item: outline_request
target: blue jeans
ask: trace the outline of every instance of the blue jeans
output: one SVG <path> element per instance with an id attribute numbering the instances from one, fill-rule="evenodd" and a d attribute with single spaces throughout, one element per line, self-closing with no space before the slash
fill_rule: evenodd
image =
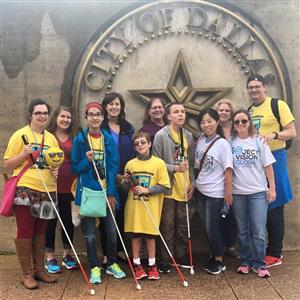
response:
<path id="1" fill-rule="evenodd" d="M 238 227 L 239 247 L 239 256 L 241 261 L 241 265 L 246 265 L 250 267 L 254 267 L 256 269 L 261 268 L 265 268 L 265 255 L 266 251 L 265 230 L 267 218 L 268 204 L 266 192 L 261 192 L 249 195 L 233 195 L 233 208 Z"/>
<path id="2" fill-rule="evenodd" d="M 221 231 L 220 223 L 221 219 L 221 210 L 223 205 L 224 199 L 222 198 L 214 198 L 204 195 L 200 193 L 197 193 L 196 203 L 197 211 L 200 216 L 204 226 L 205 230 L 212 252 L 213 257 L 222 256 L 224 255 L 223 237 Z"/>
<path id="3" fill-rule="evenodd" d="M 91 269 L 96 266 L 100 267 L 100 262 L 98 258 L 96 246 L 96 239 L 95 230 L 96 232 L 95 224 L 96 218 L 90 217 L 84 217 L 81 221 L 81 227 L 84 237 L 86 245 L 88 259 L 89 265 Z M 105 226 L 107 241 L 107 248 L 108 266 L 116 262 L 117 262 L 117 233 L 112 217 L 108 208 L 107 209 L 107 217 L 101 219 L 101 223 Z"/>

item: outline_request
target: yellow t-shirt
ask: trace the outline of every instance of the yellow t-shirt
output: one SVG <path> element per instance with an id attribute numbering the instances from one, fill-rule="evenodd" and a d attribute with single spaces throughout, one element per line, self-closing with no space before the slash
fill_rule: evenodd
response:
<path id="1" fill-rule="evenodd" d="M 99 138 L 92 137 L 89 133 L 88 135 L 88 139 L 90 147 L 94 154 L 94 159 L 99 175 L 101 180 L 102 186 L 105 189 L 107 185 L 106 181 L 106 173 L 105 162 L 104 139 L 102 134 Z M 105 176 L 102 180 L 101 172 L 103 176 L 104 174 Z"/>
<path id="2" fill-rule="evenodd" d="M 43 134 L 33 133 L 29 126 L 27 125 L 14 133 L 11 137 L 4 155 L 5 160 L 12 158 L 22 152 L 24 145 L 22 138 L 22 135 L 26 135 L 30 144 L 32 145 L 35 150 L 39 149 L 42 142 Z M 50 173 L 49 167 L 46 162 L 44 153 L 51 147 L 59 147 L 56 139 L 54 135 L 49 132 L 45 130 L 44 144 L 42 153 L 39 156 L 37 160 L 39 162 L 38 165 L 40 165 L 39 170 L 42 176 L 49 191 L 52 192 L 56 191 L 56 179 Z M 35 166 L 31 166 L 18 181 L 17 186 L 23 186 L 35 190 L 42 192 L 46 192 L 43 184 L 38 174 Z M 27 161 L 27 159 L 13 171 L 13 176 L 17 175 L 29 161 L 29 157 Z"/>
<path id="3" fill-rule="evenodd" d="M 184 186 L 188 188 L 190 184 L 189 171 L 188 169 L 186 172 L 176 172 L 174 173 L 172 190 L 172 194 L 167 196 L 166 198 L 170 198 L 179 201 L 185 201 L 185 195 Z M 175 144 L 175 149 L 174 158 L 175 164 L 179 164 L 182 162 L 181 159 L 181 150 L 180 143 L 181 145 L 179 132 L 174 131 L 171 127 L 171 135 L 176 145 Z M 183 138 L 184 142 L 183 141 L 184 147 L 184 157 L 186 161 L 187 159 L 188 143 L 186 138 L 184 134 Z"/>
<path id="4" fill-rule="evenodd" d="M 137 158 L 131 160 L 126 164 L 125 169 L 131 172 L 137 184 L 144 187 L 159 185 L 170 188 L 169 178 L 166 166 L 163 160 L 154 156 L 149 159 L 144 161 Z M 134 194 L 130 189 L 125 207 L 124 218 L 124 231 L 127 232 L 142 233 L 155 235 L 159 234 L 144 205 L 140 197 Z M 157 225 L 159 227 L 163 203 L 164 193 L 148 196 L 142 196 L 148 207 Z"/>
<path id="5" fill-rule="evenodd" d="M 277 120 L 272 111 L 271 104 L 271 97 L 267 97 L 263 103 L 258 106 L 252 106 L 250 110 L 251 118 L 254 125 L 259 134 L 266 134 L 274 132 L 279 132 L 280 128 L 279 124 Z M 278 103 L 279 108 L 280 120 L 282 127 L 283 127 L 290 123 L 294 121 L 294 118 L 287 103 L 282 100 L 281 99 Z M 272 140 L 269 145 L 271 150 L 272 151 L 284 148 L 285 146 L 285 141 L 277 140 Z"/>

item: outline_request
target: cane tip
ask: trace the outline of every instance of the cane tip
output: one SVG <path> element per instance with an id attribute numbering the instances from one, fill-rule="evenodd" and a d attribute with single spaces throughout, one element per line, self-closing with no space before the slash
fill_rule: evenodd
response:
<path id="1" fill-rule="evenodd" d="M 141 285 L 139 284 L 137 284 L 136 287 L 138 290 L 141 290 Z"/>
<path id="2" fill-rule="evenodd" d="M 95 295 L 96 294 L 94 289 L 90 289 L 89 293 L 91 294 L 89 295 Z"/>
<path id="3" fill-rule="evenodd" d="M 190 270 L 190 274 L 193 275 L 194 275 L 195 272 L 193 268 L 191 269 Z"/>
<path id="4" fill-rule="evenodd" d="M 183 285 L 184 287 L 188 287 L 188 282 L 187 281 L 183 281 Z"/>

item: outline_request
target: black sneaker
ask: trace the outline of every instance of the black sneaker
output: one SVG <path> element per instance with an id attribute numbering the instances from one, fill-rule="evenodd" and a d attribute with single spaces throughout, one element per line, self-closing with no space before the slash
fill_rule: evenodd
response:
<path id="1" fill-rule="evenodd" d="M 210 274 L 215 275 L 220 274 L 220 273 L 225 271 L 226 270 L 226 266 L 223 262 L 214 260 L 211 264 L 205 271 Z"/>
<path id="2" fill-rule="evenodd" d="M 170 273 L 170 264 L 168 263 L 159 263 L 158 265 L 158 269 L 159 273 L 163 273 L 167 274 Z"/>
<path id="3" fill-rule="evenodd" d="M 211 268 L 211 266 L 214 261 L 215 260 L 211 257 L 209 260 L 209 261 L 206 262 L 202 268 L 205 272 L 206 271 Z"/>

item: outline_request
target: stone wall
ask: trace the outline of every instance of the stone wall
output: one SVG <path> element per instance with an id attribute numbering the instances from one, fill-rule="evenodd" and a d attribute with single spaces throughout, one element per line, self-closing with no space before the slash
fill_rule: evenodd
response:
<path id="1" fill-rule="evenodd" d="M 128 12 L 135 5 L 134 1 L 98 2 L 63 2 L 57 1 L 52 3 L 48 2 L 30 2 L 26 3 L 18 2 L 3 2 L 1 8 L 1 72 L 1 101 L 0 124 L 1 129 L 0 146 L 0 155 L 3 156 L 8 140 L 12 133 L 27 122 L 26 109 L 31 99 L 35 97 L 45 98 L 55 108 L 59 103 L 72 104 L 72 85 L 75 71 L 81 56 L 90 40 L 100 27 L 107 22 L 114 16 L 122 15 L 124 11 Z M 227 2 L 248 13 L 252 17 L 262 25 L 271 37 L 280 51 L 287 66 L 292 89 L 293 105 L 293 112 L 296 117 L 300 116 L 300 78 L 299 65 L 300 58 L 299 19 L 300 1 L 231 1 Z M 293 142 L 293 148 L 288 152 L 289 160 L 289 165 L 295 200 L 290 204 L 286 206 L 286 232 L 284 244 L 286 249 L 300 249 L 299 231 L 300 227 L 300 205 L 298 200 L 300 196 L 299 163 L 300 146 L 299 137 Z M 0 225 L 2 234 L 0 238 L 0 251 L 9 251 L 14 249 L 13 242 L 15 235 L 15 226 L 13 218 L 0 218 Z M 76 234 L 76 244 L 83 250 L 81 234 Z M 296 125 L 300 135 L 300 126 L 297 120 Z M 1 164 L 0 172 L 4 173 L 3 164 Z M 3 179 L 1 175 L 0 184 L 3 185 Z M 199 248 L 203 244 L 198 241 Z M 194 225 L 198 227 L 197 220 Z"/>

